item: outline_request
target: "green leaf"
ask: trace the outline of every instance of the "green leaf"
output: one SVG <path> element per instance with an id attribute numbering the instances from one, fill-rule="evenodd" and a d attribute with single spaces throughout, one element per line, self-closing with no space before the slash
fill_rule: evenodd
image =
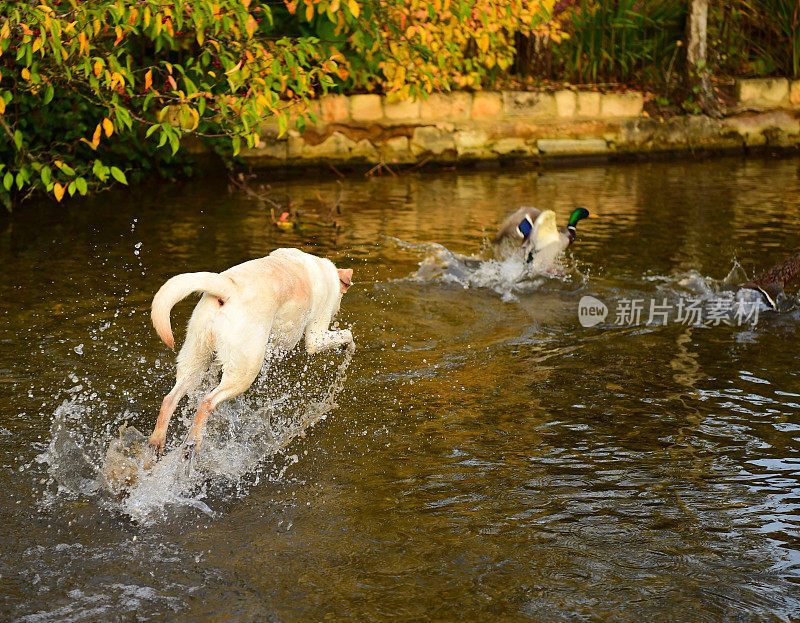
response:
<path id="1" fill-rule="evenodd" d="M 10 171 L 5 174 L 3 181 L 3 185 L 6 191 L 10 191 L 11 188 L 14 182 L 14 176 Z"/>
<path id="2" fill-rule="evenodd" d="M 54 89 L 52 84 L 48 84 L 45 90 L 45 94 L 43 100 L 43 104 L 45 105 L 49 104 L 52 100 L 54 95 Z"/>
<path id="3" fill-rule="evenodd" d="M 82 196 L 86 196 L 88 189 L 88 185 L 86 181 L 83 177 L 78 177 L 75 181 L 76 187 L 79 192 Z"/>
<path id="4" fill-rule="evenodd" d="M 126 185 L 128 184 L 125 174 L 118 167 L 112 166 L 110 170 L 112 177 L 119 182 Z"/>
<path id="5" fill-rule="evenodd" d="M 107 166 L 103 165 L 101 161 L 96 159 L 94 162 L 92 170 L 94 175 L 102 182 L 105 182 L 107 179 L 110 171 Z"/>
<path id="6" fill-rule="evenodd" d="M 69 192 L 70 196 L 74 196 L 74 195 L 76 188 L 76 183 L 74 180 L 68 185 L 67 190 Z"/>
<path id="7" fill-rule="evenodd" d="M 46 186 L 50 184 L 52 177 L 52 172 L 50 166 L 44 166 L 40 172 L 40 176 L 43 183 Z"/>

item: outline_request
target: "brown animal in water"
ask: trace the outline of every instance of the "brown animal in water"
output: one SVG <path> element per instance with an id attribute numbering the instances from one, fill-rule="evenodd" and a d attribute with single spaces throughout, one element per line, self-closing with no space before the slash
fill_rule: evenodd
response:
<path id="1" fill-rule="evenodd" d="M 778 307 L 778 300 L 784 293 L 786 286 L 800 279 L 800 253 L 796 253 L 785 261 L 757 275 L 747 282 L 740 285 L 741 288 L 752 289 L 760 292 L 768 305 L 774 309 Z"/>

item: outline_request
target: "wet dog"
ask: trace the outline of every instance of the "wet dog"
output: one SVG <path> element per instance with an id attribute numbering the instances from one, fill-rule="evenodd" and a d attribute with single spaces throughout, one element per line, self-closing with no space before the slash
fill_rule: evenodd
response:
<path id="1" fill-rule="evenodd" d="M 214 358 L 222 365 L 221 381 L 202 401 L 184 445 L 187 454 L 194 452 L 201 444 L 205 422 L 218 404 L 245 392 L 256 378 L 266 357 L 278 357 L 292 349 L 304 336 L 306 349 L 309 354 L 342 346 L 355 348 L 350 330 L 330 331 L 329 326 L 339 309 L 342 296 L 352 284 L 352 269 L 337 269 L 332 262 L 294 249 L 278 249 L 265 257 L 242 263 L 221 273 L 203 272 L 181 274 L 171 278 L 157 291 L 152 304 L 152 321 L 157 332 L 166 345 L 174 350 L 174 340 L 170 324 L 170 311 L 175 304 L 195 291 L 203 293 L 188 323 L 186 339 L 177 357 L 176 384 L 163 400 L 155 428 L 149 439 L 149 445 L 158 455 L 163 451 L 169 421 L 181 399 L 198 385 Z"/>

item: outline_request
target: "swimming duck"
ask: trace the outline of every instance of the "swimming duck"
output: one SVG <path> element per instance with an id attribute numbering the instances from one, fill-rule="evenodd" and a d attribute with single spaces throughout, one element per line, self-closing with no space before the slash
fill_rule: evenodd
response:
<path id="1" fill-rule="evenodd" d="M 577 208 L 571 213 L 567 226 L 559 230 L 556 225 L 555 213 L 551 210 L 540 210 L 529 207 L 522 207 L 504 221 L 494 238 L 494 242 L 498 243 L 507 238 L 513 237 L 522 238 L 522 245 L 526 252 L 526 261 L 531 262 L 534 256 L 545 248 L 554 245 L 553 250 L 562 251 L 569 247 L 576 239 L 576 228 L 579 221 L 585 218 L 596 216 L 584 208 Z"/>
<path id="2" fill-rule="evenodd" d="M 796 253 L 781 263 L 757 275 L 747 282 L 741 284 L 741 288 L 757 290 L 772 309 L 777 309 L 779 301 L 784 295 L 785 287 L 795 281 L 800 280 L 800 253 Z"/>

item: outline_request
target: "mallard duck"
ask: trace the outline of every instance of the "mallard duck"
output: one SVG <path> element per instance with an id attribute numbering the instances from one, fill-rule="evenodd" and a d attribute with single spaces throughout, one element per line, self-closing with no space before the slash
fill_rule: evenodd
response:
<path id="1" fill-rule="evenodd" d="M 498 243 L 505 239 L 516 237 L 522 239 L 522 245 L 526 252 L 526 261 L 530 263 L 536 253 L 551 245 L 559 252 L 569 247 L 576 239 L 576 228 L 579 221 L 583 219 L 596 216 L 584 208 L 577 208 L 571 213 L 567 226 L 559 230 L 556 225 L 555 213 L 551 210 L 540 210 L 529 207 L 522 207 L 513 214 L 502 224 L 495 237 L 493 242 Z"/>
<path id="2" fill-rule="evenodd" d="M 800 279 L 800 253 L 796 253 L 781 263 L 757 275 L 747 282 L 741 284 L 741 288 L 756 290 L 760 292 L 766 303 L 773 309 L 778 309 L 779 299 L 783 297 L 785 287 L 791 283 Z"/>

